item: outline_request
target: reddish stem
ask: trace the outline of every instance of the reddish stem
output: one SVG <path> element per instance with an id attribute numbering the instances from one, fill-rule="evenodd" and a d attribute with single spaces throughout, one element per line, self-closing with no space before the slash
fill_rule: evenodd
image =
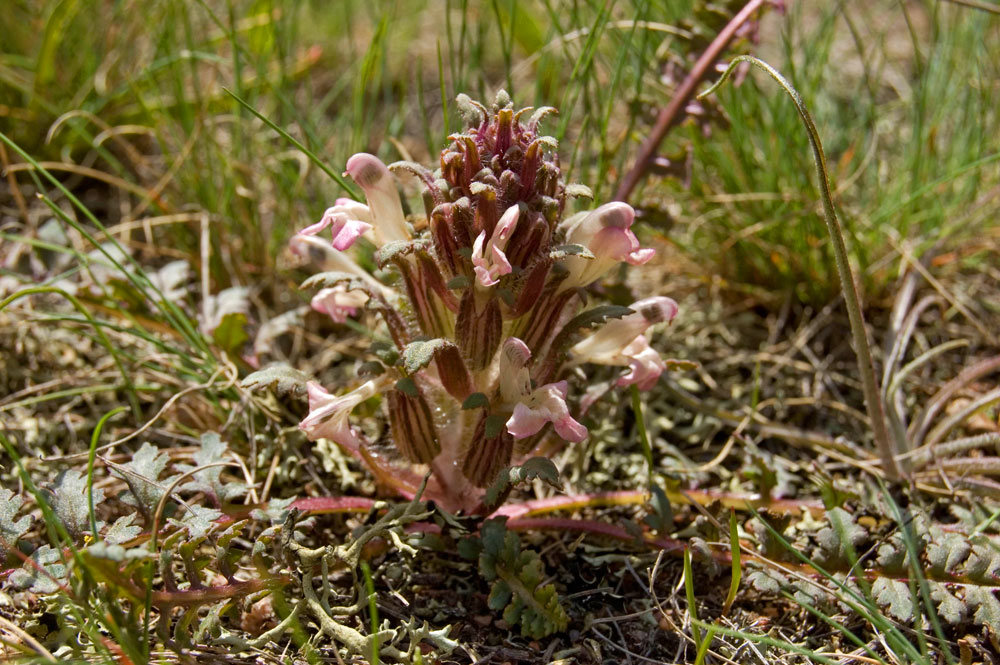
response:
<path id="1" fill-rule="evenodd" d="M 553 497 L 503 506 L 494 513 L 495 516 L 506 516 L 512 519 L 562 510 L 569 510 L 581 508 L 614 505 L 632 505 L 646 503 L 649 495 L 646 491 L 623 491 Z M 741 510 L 751 507 L 758 510 L 764 509 L 776 513 L 800 513 L 806 510 L 815 517 L 824 514 L 825 509 L 820 501 L 795 499 L 764 499 L 758 496 L 716 492 L 705 490 L 686 490 L 682 492 L 667 490 L 667 496 L 672 502 L 683 504 L 693 500 L 701 505 L 709 505 L 717 501 L 727 508 Z"/>
<path id="2" fill-rule="evenodd" d="M 682 111 L 694 95 L 696 89 L 738 30 L 764 2 L 764 0 L 750 0 L 744 7 L 723 29 L 710 44 L 684 80 L 669 103 L 660 113 L 651 134 L 643 145 L 634 165 L 621 182 L 615 195 L 615 200 L 627 201 L 655 158 L 661 143 L 670 129 L 682 119 Z"/>
<path id="3" fill-rule="evenodd" d="M 627 542 L 632 542 L 636 541 L 636 536 L 621 527 L 608 523 L 570 518 L 536 518 L 527 517 L 510 519 L 507 523 L 507 527 L 512 530 L 523 531 L 539 529 L 548 529 L 566 531 L 579 532 L 604 536 Z M 640 539 L 646 544 L 672 554 L 681 553 L 687 547 L 683 541 L 668 538 L 644 536 Z M 713 552 L 713 556 L 727 563 L 730 561 L 728 552 Z"/>

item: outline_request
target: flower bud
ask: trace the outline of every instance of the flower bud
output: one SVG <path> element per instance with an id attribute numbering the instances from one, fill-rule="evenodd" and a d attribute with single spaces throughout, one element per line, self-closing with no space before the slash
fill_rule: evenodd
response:
<path id="1" fill-rule="evenodd" d="M 463 259 L 459 252 L 460 246 L 452 229 L 453 204 L 447 203 L 434 208 L 430 216 L 430 226 L 432 241 L 438 258 L 446 270 L 449 278 L 465 273 Z"/>
<path id="2" fill-rule="evenodd" d="M 376 243 L 382 245 L 387 242 L 411 240 L 407 229 L 398 192 L 392 175 L 383 162 L 373 155 L 360 152 L 349 159 L 346 166 L 346 171 L 365 192 L 371 214 Z"/>
<path id="3" fill-rule="evenodd" d="M 440 443 L 431 411 L 422 393 L 411 378 L 406 378 L 397 383 L 397 389 L 390 391 L 387 396 L 388 408 L 392 437 L 395 445 L 402 455 L 411 462 L 429 464 L 440 451 Z"/>
<path id="4" fill-rule="evenodd" d="M 502 329 L 502 317 L 498 299 L 491 297 L 484 298 L 479 304 L 473 289 L 467 289 L 461 301 L 455 331 L 456 341 L 469 363 L 470 369 L 477 371 L 484 369 L 491 361 L 501 341 Z"/>
<path id="5" fill-rule="evenodd" d="M 431 338 L 450 338 L 454 331 L 452 314 L 448 311 L 450 306 L 458 309 L 454 296 L 446 287 L 437 268 L 422 250 L 416 258 L 412 256 L 403 256 L 396 258 L 394 262 L 402 275 L 413 312 L 423 334 Z"/>
<path id="6" fill-rule="evenodd" d="M 462 469 L 464 475 L 477 487 L 488 487 L 500 471 L 510 465 L 514 442 L 513 438 L 503 425 L 503 419 L 496 416 L 491 416 L 484 410 L 480 417 L 473 434 L 470 446 L 466 453 Z"/>

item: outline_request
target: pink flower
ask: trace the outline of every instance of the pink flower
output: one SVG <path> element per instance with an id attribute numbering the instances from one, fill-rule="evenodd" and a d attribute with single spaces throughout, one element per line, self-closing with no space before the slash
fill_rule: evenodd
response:
<path id="1" fill-rule="evenodd" d="M 631 230 L 635 214 L 631 206 L 620 202 L 613 202 L 601 206 L 592 211 L 574 215 L 562 223 L 567 243 L 582 245 L 593 254 L 593 258 L 571 255 L 564 260 L 570 274 L 563 284 L 563 289 L 585 286 L 600 278 L 618 263 L 623 261 L 633 265 L 641 265 L 649 261 L 656 253 L 653 248 L 641 248 L 638 239 Z"/>
<path id="2" fill-rule="evenodd" d="M 373 155 L 366 153 L 357 153 L 349 159 L 345 170 L 364 191 L 368 203 L 367 207 L 370 219 L 361 220 L 373 224 L 376 244 L 381 246 L 388 242 L 411 240 L 397 189 L 392 175 L 383 162 Z"/>
<path id="3" fill-rule="evenodd" d="M 579 442 L 585 439 L 588 433 L 587 429 L 570 415 L 566 401 L 568 390 L 566 381 L 547 384 L 533 389 L 527 364 L 531 356 L 530 351 L 521 339 L 511 337 L 504 342 L 500 359 L 500 393 L 507 407 L 512 407 L 512 414 L 506 423 L 507 430 L 515 439 L 523 439 L 538 433 L 546 423 L 551 422 L 557 434 L 565 440 L 572 442 Z"/>
<path id="4" fill-rule="evenodd" d="M 348 291 L 343 285 L 322 289 L 311 299 L 311 305 L 314 310 L 328 315 L 335 323 L 344 323 L 347 318 L 355 315 L 359 307 L 363 306 L 368 299 L 368 295 L 359 290 Z"/>
<path id="5" fill-rule="evenodd" d="M 497 284 L 500 276 L 512 273 L 512 267 L 504 252 L 508 241 L 515 230 L 519 215 L 519 209 L 516 205 L 509 208 L 497 223 L 490 239 L 486 243 L 486 231 L 481 232 L 474 242 L 472 253 L 472 261 L 478 282 L 483 287 L 490 287 Z"/>
<path id="6" fill-rule="evenodd" d="M 647 338 L 643 335 L 639 335 L 629 345 L 622 349 L 621 354 L 622 359 L 626 361 L 631 370 L 616 381 L 616 385 L 625 387 L 634 384 L 641 390 L 649 390 L 654 387 L 660 376 L 666 369 L 666 365 L 657 351 L 651 348 Z"/>
<path id="7" fill-rule="evenodd" d="M 348 417 L 355 407 L 379 392 L 378 379 L 367 382 L 358 388 L 342 396 L 333 396 L 316 382 L 308 382 L 307 387 L 309 399 L 309 415 L 298 425 L 311 440 L 328 439 L 351 450 L 358 450 L 362 441 L 351 428 Z"/>
<path id="8" fill-rule="evenodd" d="M 372 229 L 372 225 L 363 219 L 368 215 L 367 207 L 352 201 L 341 203 L 345 199 L 340 199 L 334 206 L 326 210 L 321 221 L 304 229 L 299 233 L 309 236 L 315 236 L 330 226 L 332 235 L 332 246 L 336 249 L 342 251 L 351 247 L 358 237 Z"/>
<path id="9" fill-rule="evenodd" d="M 388 297 L 394 297 L 393 291 L 381 283 L 359 265 L 348 253 L 337 250 L 331 244 L 320 239 L 314 235 L 308 235 L 304 233 L 297 233 L 290 241 L 289 246 L 293 254 L 304 258 L 308 258 L 318 263 L 321 269 L 325 271 L 346 273 L 360 278 L 372 292 Z"/>
<path id="10" fill-rule="evenodd" d="M 626 366 L 630 368 L 629 372 L 618 379 L 617 384 L 623 386 L 635 384 L 642 390 L 648 390 L 654 385 L 666 367 L 659 355 L 650 345 L 644 334 L 647 329 L 656 323 L 672 321 L 678 311 L 677 303 L 668 297 L 657 296 L 638 301 L 631 306 L 634 312 L 622 318 L 609 321 L 595 333 L 572 347 L 571 351 L 579 361 L 598 364 Z"/>

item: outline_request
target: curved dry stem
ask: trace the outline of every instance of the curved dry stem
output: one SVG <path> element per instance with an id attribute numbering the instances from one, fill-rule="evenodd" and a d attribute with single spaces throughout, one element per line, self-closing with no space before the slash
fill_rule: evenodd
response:
<path id="1" fill-rule="evenodd" d="M 910 440 L 915 447 L 922 444 L 934 418 L 947 403 L 956 392 L 980 378 L 1000 369 L 1000 354 L 975 364 L 965 369 L 943 387 L 928 401 L 927 405 L 911 425 L 908 434 Z"/>
<path id="2" fill-rule="evenodd" d="M 847 309 L 866 405 L 883 470 L 890 480 L 900 478 L 900 471 L 896 461 L 886 422 L 885 413 L 865 328 L 864 317 L 853 276 L 842 228 L 833 203 L 828 172 L 818 131 L 800 95 L 782 75 L 767 63 L 752 56 L 738 56 L 729 65 L 718 81 L 697 97 L 701 99 L 714 92 L 725 82 L 740 63 L 746 62 L 764 71 L 773 78 L 792 100 L 806 128 L 815 159 L 826 220 Z"/>
<path id="3" fill-rule="evenodd" d="M 993 404 L 1000 402 L 1000 387 L 981 396 L 944 420 L 927 435 L 927 444 L 933 446 L 937 444 L 953 429 L 975 413 Z"/>
<path id="4" fill-rule="evenodd" d="M 908 454 L 911 458 L 911 467 L 915 472 L 926 466 L 936 459 L 989 446 L 1000 446 L 1000 433 L 991 432 L 983 434 L 966 437 L 934 445 L 927 445 Z"/>

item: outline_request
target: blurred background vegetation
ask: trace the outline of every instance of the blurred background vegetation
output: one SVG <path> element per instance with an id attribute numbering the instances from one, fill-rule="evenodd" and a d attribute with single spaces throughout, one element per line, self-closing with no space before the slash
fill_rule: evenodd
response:
<path id="1" fill-rule="evenodd" d="M 356 150 L 432 163 L 447 134 L 461 123 L 452 100 L 459 91 L 489 102 L 501 86 L 511 92 L 517 105 L 556 105 L 561 115 L 549 125 L 573 180 L 589 184 L 600 200 L 607 200 L 663 107 L 697 56 L 742 3 L 573 0 L 279 2 L 10 0 L 0 15 L 0 130 L 72 186 L 89 193 L 86 202 L 136 248 L 195 257 L 202 212 L 211 218 L 213 288 L 271 275 L 290 232 L 315 219 L 342 190 L 285 140 L 226 93 L 230 90 L 311 149 L 336 172 Z M 863 279 L 871 298 L 883 295 L 905 259 L 935 248 L 935 255 L 987 270 L 992 256 L 983 235 L 997 212 L 1000 54 L 997 15 L 944 2 L 794 3 L 747 29 L 733 51 L 754 51 L 784 72 L 802 93 L 817 119 L 855 251 L 868 270 Z M 633 197 L 645 220 L 693 264 L 771 302 L 793 299 L 823 305 L 839 291 L 827 252 L 806 139 L 792 106 L 769 82 L 751 76 L 713 101 L 689 107 L 693 114 L 667 137 L 658 168 Z M 18 181 L 27 181 L 22 161 L 8 152 L 6 159 Z"/>

